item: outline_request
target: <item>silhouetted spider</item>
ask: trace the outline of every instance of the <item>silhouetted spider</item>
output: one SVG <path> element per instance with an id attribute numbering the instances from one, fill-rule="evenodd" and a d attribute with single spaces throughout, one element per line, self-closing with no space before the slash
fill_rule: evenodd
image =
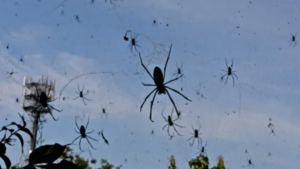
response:
<path id="1" fill-rule="evenodd" d="M 271 129 L 271 131 L 270 135 L 273 135 L 274 137 L 275 133 L 274 129 Z"/>
<path id="2" fill-rule="evenodd" d="M 292 36 L 290 40 L 287 42 L 291 43 L 289 45 L 291 46 L 294 42 L 293 48 L 297 43 L 296 38 L 297 34 L 293 35 L 294 34 L 291 34 Z"/>
<path id="3" fill-rule="evenodd" d="M 152 130 L 150 135 L 154 135 L 154 130 Z"/>
<path id="4" fill-rule="evenodd" d="M 152 25 L 155 26 L 157 26 L 157 24 L 156 20 L 153 20 L 153 21 Z"/>
<path id="5" fill-rule="evenodd" d="M 57 119 L 55 119 L 52 113 L 52 111 L 53 109 L 59 112 L 63 111 L 61 110 L 59 110 L 50 105 L 49 103 L 54 101 L 58 98 L 56 98 L 52 100 L 51 101 L 51 97 L 49 96 L 51 88 L 49 87 L 48 93 L 46 94 L 47 93 L 43 91 L 42 90 L 40 94 L 37 88 L 37 87 L 39 83 L 39 81 L 36 86 L 35 84 L 36 91 L 36 95 L 34 95 L 32 96 L 35 101 L 36 101 L 37 105 L 31 112 L 35 112 L 35 111 L 39 112 L 42 110 L 38 110 L 42 108 L 46 108 L 50 111 L 48 111 L 54 120 L 55 121 L 59 120 Z"/>
<path id="6" fill-rule="evenodd" d="M 91 100 L 86 98 L 85 96 L 90 92 L 88 90 L 84 95 L 83 93 L 85 85 L 84 87 L 84 84 L 82 90 L 79 89 L 79 84 L 78 86 L 78 92 L 74 92 L 79 95 L 75 98 L 72 100 L 75 100 L 80 97 L 81 98 L 82 98 L 84 104 L 86 105 L 85 100 L 91 101 Z"/>
<path id="7" fill-rule="evenodd" d="M 19 60 L 19 62 L 23 64 L 24 62 L 24 57 L 23 54 Z"/>
<path id="8" fill-rule="evenodd" d="M 93 132 L 95 130 L 89 131 L 91 132 L 86 132 L 89 122 L 89 118 L 88 117 L 88 121 L 85 127 L 82 125 L 81 124 L 80 129 L 77 123 L 77 118 L 79 117 L 75 117 L 75 122 L 76 126 L 79 131 L 78 132 L 75 128 L 75 132 L 81 135 L 76 138 L 75 139 L 72 143 L 73 144 L 79 137 L 80 139 L 79 143 L 79 147 L 80 151 L 82 151 L 81 146 L 81 140 L 82 138 L 86 138 L 86 139 L 91 147 L 95 150 L 96 150 L 89 141 L 89 139 L 87 138 L 89 138 L 95 141 L 100 141 L 98 140 L 97 140 L 87 135 Z"/>
<path id="9" fill-rule="evenodd" d="M 101 131 L 101 135 L 106 144 L 109 145 L 109 144 L 108 140 L 104 137 L 103 130 Z"/>
<path id="10" fill-rule="evenodd" d="M 143 63 L 142 60 L 140 53 L 139 54 L 141 62 L 142 65 L 147 72 L 150 77 L 151 77 L 155 84 L 147 84 L 141 83 L 145 86 L 152 86 L 157 87 L 151 91 L 146 97 L 143 102 L 140 108 L 140 112 L 141 111 L 144 104 L 150 95 L 154 92 L 155 92 L 152 100 L 150 106 L 150 119 L 153 123 L 154 122 L 152 119 L 152 109 L 155 98 L 157 93 L 160 95 L 161 94 L 167 94 L 172 103 L 175 108 L 177 114 L 179 117 L 179 113 L 175 104 L 170 94 L 169 93 L 168 89 L 180 95 L 186 99 L 186 100 L 191 101 L 185 96 L 178 91 L 170 87 L 166 86 L 166 84 L 170 83 L 177 80 L 182 77 L 182 75 L 174 79 L 168 81 L 164 83 L 165 77 L 166 73 L 165 75 L 166 70 L 172 47 L 172 45 L 171 43 L 170 50 L 165 64 L 164 71 L 164 75 L 162 72 L 160 68 L 159 67 L 155 67 L 154 69 L 153 76 L 151 75 L 149 71 Z"/>
<path id="11" fill-rule="evenodd" d="M 64 11 L 62 10 L 60 14 L 60 15 L 64 15 Z"/>
<path id="12" fill-rule="evenodd" d="M 135 51 L 137 51 L 138 53 L 137 47 L 140 48 L 140 47 L 137 43 L 139 42 L 135 39 L 137 39 L 137 35 L 136 34 L 132 36 L 131 35 L 131 40 L 129 46 L 129 47 L 131 50 L 131 52 L 133 52 L 132 48 L 134 47 Z"/>
<path id="13" fill-rule="evenodd" d="M 233 72 L 237 72 L 236 71 L 232 71 L 233 65 L 233 58 L 232 61 L 231 66 L 228 66 L 227 61 L 226 59 L 225 59 L 227 70 L 228 71 L 224 70 L 223 71 L 227 73 L 221 77 L 221 81 L 223 81 L 225 76 L 227 76 L 225 84 L 227 84 L 228 77 L 231 76 L 233 80 L 233 85 L 234 87 L 235 80 L 234 79 L 234 75 L 238 80 L 238 76 Z"/>
<path id="14" fill-rule="evenodd" d="M 11 72 L 8 72 L 4 75 L 8 75 L 7 78 L 11 77 L 12 75 L 17 73 L 19 72 L 14 72 L 14 68 L 13 67 Z"/>
<path id="15" fill-rule="evenodd" d="M 180 68 L 176 63 L 177 68 L 176 72 L 172 75 L 177 77 L 176 78 L 180 76 L 182 76 L 181 80 L 182 82 L 183 77 L 184 77 L 186 76 L 182 73 L 183 69 L 183 64 L 181 64 Z"/>
<path id="16" fill-rule="evenodd" d="M 101 119 L 103 115 L 105 115 L 107 119 L 108 117 L 108 112 L 106 112 L 106 109 L 102 107 L 101 117 Z"/>
<path id="17" fill-rule="evenodd" d="M 132 32 L 129 30 L 127 30 L 123 38 L 126 42 L 127 41 L 130 39 L 127 37 L 127 33 Z"/>
<path id="18" fill-rule="evenodd" d="M 9 44 L 7 44 L 6 48 L 9 49 Z"/>
<path id="19" fill-rule="evenodd" d="M 78 15 L 75 15 L 75 18 L 78 23 L 80 23 L 81 22 Z"/>
<path id="20" fill-rule="evenodd" d="M 91 4 L 94 4 L 95 2 L 95 0 L 91 0 Z"/>
<path id="21" fill-rule="evenodd" d="M 199 141 L 201 141 L 201 146 L 202 144 L 202 138 L 201 140 L 200 135 L 203 133 L 199 133 L 201 127 L 200 125 L 198 129 L 194 129 L 193 125 L 192 124 L 192 128 L 194 132 L 195 133 L 191 133 L 193 136 L 186 141 L 188 141 L 192 139 L 193 139 L 192 144 L 191 142 L 190 146 L 193 146 L 195 138 L 196 139 L 198 140 L 198 148 L 199 146 Z"/>
<path id="22" fill-rule="evenodd" d="M 251 160 L 251 158 L 249 158 L 248 161 L 248 165 L 249 169 L 251 166 L 253 169 L 254 165 Z"/>
<path id="23" fill-rule="evenodd" d="M 179 134 L 175 127 L 176 126 L 181 127 L 179 128 L 184 128 L 184 127 L 179 125 L 175 123 L 173 123 L 179 119 L 180 118 L 178 118 L 174 120 L 172 120 L 173 110 L 172 108 L 171 117 L 169 114 L 168 119 L 164 117 L 163 112 L 163 110 L 161 114 L 164 119 L 167 123 L 162 129 L 163 131 L 166 126 L 167 128 L 168 134 L 171 138 L 171 136 L 169 132 L 169 128 L 171 125 L 179 136 L 183 136 Z"/>
<path id="24" fill-rule="evenodd" d="M 208 156 L 207 155 L 206 151 L 207 141 L 203 147 L 201 143 L 201 149 L 198 148 L 200 151 L 195 154 L 199 154 L 199 153 L 203 155 L 204 155 Z"/>

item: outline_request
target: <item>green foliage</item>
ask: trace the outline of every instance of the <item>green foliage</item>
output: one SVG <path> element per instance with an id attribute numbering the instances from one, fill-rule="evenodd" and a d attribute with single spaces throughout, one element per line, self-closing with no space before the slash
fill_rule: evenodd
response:
<path id="1" fill-rule="evenodd" d="M 209 167 L 209 161 L 208 157 L 203 154 L 200 154 L 199 156 L 194 159 L 190 160 L 189 163 L 189 167 L 192 169 L 208 169 Z"/>
<path id="2" fill-rule="evenodd" d="M 218 161 L 217 165 L 212 168 L 213 169 L 227 169 L 225 167 L 224 160 L 222 156 L 220 156 L 218 157 Z"/>
<path id="3" fill-rule="evenodd" d="M 175 158 L 172 154 L 169 159 L 170 164 L 168 168 L 169 169 L 177 169 Z"/>

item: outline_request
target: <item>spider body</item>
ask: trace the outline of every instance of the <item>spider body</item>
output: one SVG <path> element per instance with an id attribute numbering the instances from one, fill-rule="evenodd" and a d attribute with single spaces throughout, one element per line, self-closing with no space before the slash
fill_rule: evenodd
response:
<path id="1" fill-rule="evenodd" d="M 293 47 L 297 44 L 296 38 L 297 34 L 294 34 L 296 35 L 291 34 L 292 37 L 291 38 L 288 42 L 290 43 L 290 47 L 293 43 L 294 44 Z"/>
<path id="2" fill-rule="evenodd" d="M 156 20 L 153 20 L 153 21 L 152 25 L 155 26 L 157 26 L 157 24 Z"/>
<path id="3" fill-rule="evenodd" d="M 140 111 L 141 111 L 144 104 L 153 92 L 154 94 L 152 101 L 150 103 L 150 121 L 152 121 L 153 123 L 152 116 L 152 109 L 155 98 L 157 94 L 167 94 L 172 103 L 175 108 L 177 114 L 179 117 L 179 113 L 175 104 L 168 90 L 169 89 L 185 98 L 186 100 L 191 101 L 185 96 L 178 91 L 170 87 L 166 86 L 167 84 L 177 80 L 183 76 L 180 76 L 171 80 L 167 81 L 169 82 L 163 82 L 165 81 L 166 69 L 167 65 L 170 55 L 172 47 L 172 45 L 171 44 L 170 49 L 165 65 L 164 70 L 164 74 L 162 71 L 159 67 L 155 67 L 153 72 L 153 76 L 151 75 L 149 71 L 143 63 L 142 60 L 140 53 L 139 54 L 141 63 L 144 68 L 150 77 L 151 77 L 155 84 L 147 84 L 141 83 L 145 86 L 150 86 L 157 87 L 154 89 L 147 95 L 142 104 L 140 107 Z"/>
<path id="4" fill-rule="evenodd" d="M 82 98 L 84 104 L 86 105 L 85 100 L 91 101 L 91 100 L 85 97 L 89 92 L 88 90 L 85 94 L 83 93 L 84 89 L 85 86 L 84 85 L 81 91 L 79 88 L 79 84 L 78 87 L 78 92 L 74 92 L 79 95 L 75 98 L 72 100 L 75 100 L 80 97 L 81 98 Z"/>
<path id="5" fill-rule="evenodd" d="M 71 143 L 73 144 L 76 140 L 80 138 L 79 143 L 79 147 L 80 151 L 82 151 L 81 146 L 81 139 L 84 138 L 85 138 L 91 147 L 95 150 L 96 150 L 92 145 L 89 140 L 90 139 L 94 140 L 95 141 L 99 141 L 87 135 L 93 132 L 95 130 L 89 131 L 91 132 L 86 132 L 89 122 L 89 118 L 88 117 L 88 121 L 86 125 L 86 126 L 81 125 L 79 129 L 79 127 L 77 123 L 77 118 L 79 117 L 75 117 L 75 122 L 77 129 L 77 131 L 75 128 L 75 132 L 81 135 L 74 139 L 75 140 Z"/>
<path id="6" fill-rule="evenodd" d="M 192 143 L 190 144 L 192 147 L 196 138 L 198 142 L 198 148 L 199 146 L 199 142 L 201 141 L 201 146 L 202 144 L 202 138 L 201 140 L 200 136 L 202 133 L 199 133 L 201 127 L 200 125 L 198 129 L 194 129 L 193 125 L 192 124 L 192 128 L 194 132 L 195 133 L 191 133 L 193 136 L 186 141 L 188 141 L 192 139 L 193 139 Z"/>
<path id="7" fill-rule="evenodd" d="M 107 119 L 108 117 L 108 111 L 107 113 L 105 108 L 102 108 L 102 112 L 101 117 L 101 119 L 103 115 L 105 115 Z"/>
<path id="8" fill-rule="evenodd" d="M 235 82 L 234 76 L 235 77 L 238 79 L 238 76 L 234 73 L 237 72 L 232 70 L 233 66 L 233 60 L 232 58 L 232 62 L 230 66 L 229 67 L 227 61 L 225 58 L 226 68 L 227 66 L 227 72 L 226 70 L 222 70 L 227 73 L 225 74 L 221 77 L 221 81 L 223 81 L 225 76 L 226 76 L 226 79 L 225 84 L 227 84 L 228 78 L 230 76 L 232 77 L 233 81 L 233 87 Z"/>
<path id="9" fill-rule="evenodd" d="M 206 142 L 205 145 L 200 147 L 202 148 L 198 150 L 201 150 L 196 154 L 200 154 L 199 153 L 203 155 L 206 155 L 207 156 L 206 150 L 207 144 Z"/>
<path id="10" fill-rule="evenodd" d="M 185 128 L 184 127 L 179 125 L 175 123 L 173 123 L 179 119 L 177 116 L 177 119 L 173 120 L 172 121 L 173 109 L 171 115 L 169 115 L 167 119 L 164 117 L 163 113 L 162 111 L 162 116 L 167 123 L 162 129 L 163 131 L 165 127 L 167 127 L 168 135 L 171 137 L 169 138 L 174 138 L 172 137 L 174 136 L 170 135 L 169 131 L 169 127 L 173 127 L 176 133 L 180 136 L 181 136 L 175 127 L 176 126 L 181 128 Z"/>
<path id="11" fill-rule="evenodd" d="M 248 167 L 251 168 L 252 167 L 253 169 L 254 165 L 255 164 L 253 164 L 251 159 L 248 159 Z"/>
<path id="12" fill-rule="evenodd" d="M 78 15 L 75 15 L 75 18 L 78 23 L 80 23 L 80 20 Z"/>
<path id="13" fill-rule="evenodd" d="M 135 39 L 137 39 L 137 35 L 133 35 L 135 36 L 131 36 L 131 41 L 129 45 L 129 46 L 131 50 L 131 52 L 133 52 L 133 48 L 136 50 L 134 51 L 139 51 L 136 49 L 141 47 L 136 43 L 139 42 Z"/>

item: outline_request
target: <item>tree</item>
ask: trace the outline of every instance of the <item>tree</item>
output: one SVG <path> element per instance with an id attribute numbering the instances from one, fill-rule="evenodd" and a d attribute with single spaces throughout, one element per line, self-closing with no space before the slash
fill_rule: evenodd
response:
<path id="1" fill-rule="evenodd" d="M 168 168 L 169 169 L 177 169 L 175 158 L 172 154 L 169 159 L 170 164 Z"/>
<path id="2" fill-rule="evenodd" d="M 191 169 L 209 169 L 209 158 L 205 155 L 203 153 L 201 154 L 197 157 L 196 158 L 189 161 L 189 165 Z M 224 163 L 224 158 L 220 155 L 218 158 L 218 162 L 216 166 L 215 166 L 210 169 L 226 169 Z"/>

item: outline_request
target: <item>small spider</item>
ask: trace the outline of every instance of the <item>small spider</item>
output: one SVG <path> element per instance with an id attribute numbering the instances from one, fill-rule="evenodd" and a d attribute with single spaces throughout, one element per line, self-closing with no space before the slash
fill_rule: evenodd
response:
<path id="1" fill-rule="evenodd" d="M 248 160 L 248 165 L 249 169 L 250 167 L 254 168 L 254 163 L 253 165 L 252 161 L 250 157 Z"/>
<path id="2" fill-rule="evenodd" d="M 181 80 L 182 82 L 182 79 L 186 76 L 182 73 L 183 69 L 183 64 L 181 64 L 180 68 L 176 63 L 177 68 L 176 72 L 172 75 L 176 77 L 176 78 L 180 76 L 182 76 Z"/>
<path id="3" fill-rule="evenodd" d="M 248 154 L 248 150 L 246 148 L 245 153 Z"/>
<path id="4" fill-rule="evenodd" d="M 270 153 L 269 151 L 268 156 L 271 157 L 271 152 Z"/>
<path id="5" fill-rule="evenodd" d="M 9 44 L 7 44 L 6 48 L 9 49 Z"/>
<path id="6" fill-rule="evenodd" d="M 179 119 L 177 116 L 177 119 L 173 120 L 172 121 L 173 110 L 172 108 L 171 116 L 168 116 L 168 118 L 165 118 L 163 114 L 163 112 L 162 110 L 162 114 L 161 114 L 164 119 L 167 123 L 162 129 L 163 131 L 166 126 L 167 128 L 168 134 L 171 138 L 172 137 L 169 132 L 169 127 L 171 127 L 171 125 L 179 136 L 183 136 L 179 134 L 175 127 L 176 126 L 181 127 L 179 128 L 184 128 L 184 127 L 179 125 L 175 123 L 173 123 Z"/>
<path id="7" fill-rule="evenodd" d="M 60 14 L 60 15 L 64 15 L 64 11 L 62 10 Z"/>
<path id="8" fill-rule="evenodd" d="M 290 46 L 294 43 L 293 48 L 297 43 L 296 38 L 297 34 L 294 34 L 296 35 L 291 34 L 292 36 L 290 40 L 288 41 Z"/>
<path id="9" fill-rule="evenodd" d="M 82 138 L 86 138 L 86 139 L 91 147 L 95 150 L 96 150 L 92 145 L 89 140 L 89 138 L 95 141 L 100 141 L 98 140 L 97 140 L 87 135 L 93 132 L 95 130 L 89 131 L 91 132 L 86 132 L 89 122 L 89 118 L 88 117 L 88 121 L 85 127 L 82 125 L 81 124 L 80 129 L 77 123 L 77 118 L 79 117 L 75 117 L 75 123 L 78 130 L 78 132 L 75 128 L 75 132 L 81 135 L 76 138 L 75 139 L 72 143 L 73 144 L 79 137 L 80 139 L 79 144 L 79 148 L 82 152 L 81 145 L 81 140 Z"/>
<path id="10" fill-rule="evenodd" d="M 170 140 L 175 137 L 174 134 L 174 132 L 173 132 L 169 139 Z"/>
<path id="11" fill-rule="evenodd" d="M 155 26 L 157 26 L 157 24 L 156 20 L 153 20 L 153 21 L 152 25 Z"/>
<path id="12" fill-rule="evenodd" d="M 102 107 L 101 117 L 101 119 L 103 115 L 107 116 L 105 117 L 108 118 L 108 112 L 106 112 L 106 108 L 104 108 Z"/>
<path id="13" fill-rule="evenodd" d="M 192 128 L 194 132 L 195 133 L 191 133 L 193 136 L 186 141 L 188 141 L 192 139 L 193 139 L 192 144 L 191 142 L 190 146 L 193 146 L 195 138 L 196 139 L 198 140 L 198 146 L 199 148 L 199 143 L 201 140 L 201 146 L 202 144 L 202 140 L 200 136 L 202 133 L 199 133 L 201 127 L 200 125 L 198 129 L 194 129 L 193 125 L 192 124 Z"/>
<path id="14" fill-rule="evenodd" d="M 94 4 L 95 2 L 95 0 L 91 0 L 91 4 Z"/>
<path id="15" fill-rule="evenodd" d="M 234 79 L 234 75 L 238 80 L 238 76 L 233 72 L 237 72 L 236 71 L 232 71 L 233 65 L 233 58 L 232 61 L 231 66 L 228 66 L 227 61 L 226 59 L 225 59 L 227 70 L 228 71 L 224 70 L 223 71 L 227 73 L 221 77 L 221 81 L 223 81 L 225 76 L 227 76 L 225 83 L 226 85 L 227 83 L 228 77 L 231 76 L 233 80 L 233 85 L 234 87 L 235 80 Z"/>
<path id="16" fill-rule="evenodd" d="M 207 145 L 207 141 L 203 147 L 202 144 L 200 149 L 198 148 L 200 151 L 195 154 L 198 154 L 207 156 L 206 149 Z"/>
<path id="17" fill-rule="evenodd" d="M 57 119 L 55 119 L 52 113 L 52 110 L 55 110 L 59 112 L 63 111 L 64 110 L 59 110 L 55 108 L 51 105 L 49 103 L 54 101 L 58 98 L 52 99 L 50 96 L 50 92 L 52 88 L 50 87 L 49 87 L 47 95 L 46 92 L 42 91 L 39 92 L 37 88 L 38 84 L 39 86 L 39 81 L 35 86 L 36 90 L 36 95 L 34 95 L 32 96 L 36 103 L 37 103 L 36 105 L 31 112 L 36 112 L 36 111 L 40 113 L 42 108 L 44 109 L 46 108 L 48 113 L 50 113 L 50 114 L 55 121 L 59 120 Z"/>
<path id="18" fill-rule="evenodd" d="M 80 97 L 81 98 L 82 98 L 84 104 L 86 105 L 85 100 L 91 101 L 91 100 L 86 98 L 85 96 L 90 92 L 88 90 L 84 95 L 83 93 L 85 85 L 84 87 L 84 84 L 82 90 L 79 89 L 79 84 L 78 86 L 78 92 L 74 92 L 79 95 L 75 98 L 72 100 L 75 100 Z"/>
<path id="19" fill-rule="evenodd" d="M 75 15 L 75 18 L 78 23 L 80 23 L 81 22 L 78 15 Z"/>
<path id="20" fill-rule="evenodd" d="M 24 62 L 24 57 L 23 54 L 19 60 L 19 62 L 23 64 Z"/>
<path id="21" fill-rule="evenodd" d="M 178 77 L 168 81 L 164 83 L 166 72 L 167 65 L 170 55 L 172 49 L 172 45 L 171 44 L 170 49 L 165 65 L 164 69 L 164 73 L 162 73 L 162 71 L 159 67 L 155 67 L 153 72 L 153 76 L 151 75 L 149 71 L 143 63 L 142 60 L 141 55 L 139 54 L 141 62 L 142 65 L 150 77 L 151 77 L 155 84 L 147 84 L 141 83 L 145 86 L 151 86 L 155 87 L 146 97 L 143 102 L 140 108 L 140 112 L 141 111 L 144 104 L 150 95 L 154 92 L 154 95 L 152 100 L 150 104 L 150 121 L 152 121 L 153 123 L 152 116 L 152 109 L 156 94 L 160 95 L 161 94 L 167 94 L 172 103 L 175 108 L 177 114 L 179 117 L 179 113 L 175 104 L 170 94 L 169 93 L 168 89 L 180 95 L 186 99 L 186 100 L 191 101 L 190 99 L 189 99 L 178 91 L 170 87 L 166 86 L 167 84 L 177 80 L 182 77 L 182 75 Z"/>
<path id="22" fill-rule="evenodd" d="M 103 133 L 103 129 L 101 132 L 101 135 L 106 144 L 109 145 L 109 143 L 107 139 L 105 137 Z"/>
<path id="23" fill-rule="evenodd" d="M 129 37 L 128 39 L 127 34 L 131 32 L 131 30 L 127 30 L 124 36 L 123 37 L 124 40 L 127 41 L 129 40 Z"/>
<path id="24" fill-rule="evenodd" d="M 152 130 L 150 135 L 154 135 L 154 130 Z"/>
<path id="25" fill-rule="evenodd" d="M 136 51 L 138 52 L 137 48 L 141 48 L 140 47 L 137 43 L 139 42 L 135 39 L 137 39 L 137 35 L 133 35 L 132 37 L 131 35 L 131 40 L 129 46 L 129 47 L 131 50 L 132 53 L 133 51 L 133 46 L 135 50 Z"/>
<path id="26" fill-rule="evenodd" d="M 273 135 L 274 137 L 275 133 L 274 129 L 271 129 L 271 131 L 270 135 Z"/>
<path id="27" fill-rule="evenodd" d="M 268 124 L 268 128 L 271 128 L 275 126 L 271 123 L 271 122 Z"/>
<path id="28" fill-rule="evenodd" d="M 4 75 L 8 75 L 7 78 L 11 77 L 12 75 L 17 73 L 19 72 L 14 72 L 14 68 L 13 67 L 11 72 L 8 72 Z"/>

